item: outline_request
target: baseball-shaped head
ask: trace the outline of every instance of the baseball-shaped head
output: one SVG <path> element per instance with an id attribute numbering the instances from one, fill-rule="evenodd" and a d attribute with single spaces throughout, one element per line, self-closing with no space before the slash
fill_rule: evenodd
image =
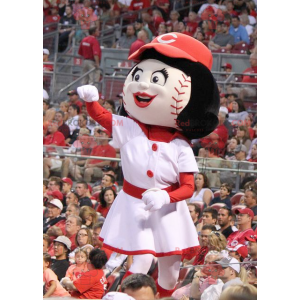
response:
<path id="1" fill-rule="evenodd" d="M 196 138 L 204 136 L 210 133 L 218 125 L 218 120 L 217 116 L 219 107 L 219 99 L 217 85 L 210 71 L 212 64 L 212 55 L 205 45 L 195 39 L 183 34 L 177 33 L 169 33 L 157 37 L 150 43 L 145 45 L 128 58 L 138 62 L 129 73 L 126 79 L 123 90 L 123 112 L 135 119 L 145 124 L 162 126 L 174 128 L 181 131 L 187 138 Z"/>

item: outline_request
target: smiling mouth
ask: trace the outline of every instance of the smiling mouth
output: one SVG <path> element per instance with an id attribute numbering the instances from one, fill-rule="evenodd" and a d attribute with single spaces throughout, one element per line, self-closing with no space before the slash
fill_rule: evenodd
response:
<path id="1" fill-rule="evenodd" d="M 143 108 L 149 106 L 153 100 L 157 95 L 152 96 L 146 93 L 142 93 L 138 92 L 133 94 L 135 103 L 137 106 Z"/>

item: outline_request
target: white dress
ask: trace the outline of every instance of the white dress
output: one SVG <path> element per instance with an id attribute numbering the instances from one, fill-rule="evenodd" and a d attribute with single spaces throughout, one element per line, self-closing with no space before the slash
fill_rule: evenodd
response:
<path id="1" fill-rule="evenodd" d="M 182 254 L 182 250 L 199 245 L 197 235 L 185 201 L 169 204 L 154 212 L 145 211 L 145 205 L 142 200 L 131 196 L 121 190 L 111 207 L 101 231 L 100 236 L 106 247 L 118 253 L 135 255 L 148 253 L 158 257 Z M 198 172 L 197 165 L 191 148 L 185 140 L 175 139 L 168 143 L 152 141 L 148 139 L 138 124 L 129 118 L 113 115 L 113 122 L 113 139 L 112 144 L 114 148 L 119 148 L 122 160 L 122 167 L 125 180 L 131 184 L 143 189 L 158 188 L 163 189 L 179 181 L 179 172 Z M 153 176 L 148 176 L 150 170 Z"/>
<path id="2" fill-rule="evenodd" d="M 206 190 L 209 190 L 211 194 L 213 200 L 214 196 L 214 195 L 212 191 L 208 188 L 202 188 L 199 194 L 197 196 L 196 193 L 198 191 L 195 191 L 192 197 L 191 197 L 189 202 L 191 203 L 196 202 L 203 202 L 203 196 Z"/>

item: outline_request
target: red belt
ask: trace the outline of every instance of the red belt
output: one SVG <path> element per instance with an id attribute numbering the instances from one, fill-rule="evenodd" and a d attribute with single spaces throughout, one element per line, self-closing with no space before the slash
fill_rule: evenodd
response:
<path id="1" fill-rule="evenodd" d="M 141 199 L 142 199 L 142 193 L 143 193 L 148 189 L 144 189 L 133 185 L 128 182 L 124 179 L 123 186 L 123 191 L 129 195 L 136 198 Z M 179 183 L 176 183 L 171 185 L 166 188 L 162 189 L 168 192 L 170 192 L 179 188 Z"/>

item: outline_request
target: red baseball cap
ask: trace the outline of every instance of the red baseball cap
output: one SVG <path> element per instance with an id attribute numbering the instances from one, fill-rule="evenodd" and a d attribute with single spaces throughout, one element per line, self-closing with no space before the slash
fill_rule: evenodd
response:
<path id="1" fill-rule="evenodd" d="M 65 177 L 61 179 L 63 180 L 62 181 L 71 185 L 72 188 L 73 182 L 70 178 Z"/>
<path id="2" fill-rule="evenodd" d="M 257 242 L 257 235 L 249 235 L 251 236 L 246 236 L 245 239 L 251 242 Z"/>
<path id="3" fill-rule="evenodd" d="M 139 63 L 141 54 L 147 49 L 154 48 L 158 52 L 168 57 L 177 58 L 184 58 L 190 60 L 194 62 L 200 62 L 210 70 L 211 70 L 213 59 L 211 52 L 204 44 L 190 36 L 180 33 L 176 32 L 172 32 L 161 35 L 157 37 L 149 43 L 143 46 L 138 50 L 128 57 L 129 60 L 133 60 Z"/>
<path id="4" fill-rule="evenodd" d="M 56 198 L 62 201 L 63 199 L 63 194 L 59 191 L 55 190 L 57 191 L 49 191 L 48 190 L 47 195 L 52 196 L 55 198 Z"/>
<path id="5" fill-rule="evenodd" d="M 232 247 L 227 247 L 228 252 L 229 251 L 233 251 L 238 253 L 244 258 L 246 258 L 248 255 L 248 250 L 246 246 L 242 244 L 237 244 L 236 246 Z"/>
<path id="6" fill-rule="evenodd" d="M 254 218 L 254 214 L 252 210 L 248 208 L 244 208 L 242 209 L 236 209 L 235 211 L 236 215 L 237 213 L 242 214 L 248 214 L 251 218 L 252 219 Z"/>
<path id="7" fill-rule="evenodd" d="M 231 69 L 232 69 L 232 65 L 230 63 L 226 63 L 224 64 L 223 64 L 221 68 L 228 69 L 226 68 Z"/>

